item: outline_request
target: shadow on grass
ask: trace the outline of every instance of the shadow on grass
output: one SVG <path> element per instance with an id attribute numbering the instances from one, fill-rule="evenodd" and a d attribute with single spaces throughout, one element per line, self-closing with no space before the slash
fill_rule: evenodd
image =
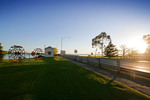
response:
<path id="1" fill-rule="evenodd" d="M 24 100 L 76 100 L 118 100 L 123 99 L 121 100 L 126 100 L 129 98 L 133 98 L 133 100 L 136 98 L 143 100 L 144 96 L 138 96 L 138 94 L 134 93 L 130 93 L 127 91 L 128 89 L 123 90 L 119 88 L 116 88 L 117 84 L 119 86 L 121 86 L 116 83 L 110 80 L 85 69 L 72 63 L 65 59 L 58 57 L 54 57 L 56 58 L 45 58 L 38 60 L 29 60 L 25 59 L 23 62 L 14 64 L 12 67 L 10 63 L 10 65 L 6 67 L 1 67 L 0 70 L 0 99 L 3 100 L 17 100 L 15 99 Z"/>
<path id="2" fill-rule="evenodd" d="M 115 81 L 119 74 L 119 72 L 113 72 L 112 77 L 111 75 L 112 79 L 107 83 L 108 85 Z"/>

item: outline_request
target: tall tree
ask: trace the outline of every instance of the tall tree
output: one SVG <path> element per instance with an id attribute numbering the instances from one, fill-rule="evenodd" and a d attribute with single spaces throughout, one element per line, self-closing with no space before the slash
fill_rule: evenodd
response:
<path id="1" fill-rule="evenodd" d="M 2 46 L 0 42 L 0 49 L 1 51 L 3 47 Z"/>
<path id="2" fill-rule="evenodd" d="M 143 40 L 145 40 L 148 46 L 147 45 L 146 53 L 148 53 L 149 55 L 150 51 L 150 34 L 145 35 L 143 36 Z"/>
<path id="3" fill-rule="evenodd" d="M 107 35 L 106 32 L 103 32 L 97 36 L 96 37 L 92 39 L 92 47 L 95 48 L 99 48 L 101 51 L 102 57 L 104 54 L 104 50 L 105 48 L 111 40 L 111 39 L 110 35 Z"/>
<path id="4" fill-rule="evenodd" d="M 150 34 L 146 34 L 148 35 L 144 35 L 143 38 L 147 43 L 148 44 L 150 44 Z"/>
<path id="5" fill-rule="evenodd" d="M 111 57 L 118 56 L 118 51 L 116 47 L 115 48 L 115 44 L 114 46 L 111 41 L 110 41 L 108 45 L 105 49 L 104 54 L 105 52 L 106 57 Z"/>
<path id="6" fill-rule="evenodd" d="M 3 51 L 2 50 L 3 48 L 0 42 L 0 55 L 1 55 Z"/>
<path id="7" fill-rule="evenodd" d="M 128 48 L 127 48 L 125 44 L 121 45 L 120 45 L 122 56 L 125 56 L 127 53 Z"/>
<path id="8" fill-rule="evenodd" d="M 74 53 L 78 53 L 78 52 L 75 48 Z"/>

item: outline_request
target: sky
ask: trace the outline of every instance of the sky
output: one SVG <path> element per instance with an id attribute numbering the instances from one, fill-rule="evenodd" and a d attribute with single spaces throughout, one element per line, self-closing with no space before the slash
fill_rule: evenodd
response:
<path id="1" fill-rule="evenodd" d="M 58 48 L 59 52 L 61 48 L 61 38 L 66 37 L 72 37 L 63 39 L 63 44 L 62 48 L 69 54 L 73 54 L 75 49 L 77 49 L 79 54 L 89 54 L 94 51 L 91 44 L 93 38 L 98 35 L 102 32 L 105 32 L 112 37 L 112 42 L 119 50 L 119 46 L 125 44 L 130 48 L 141 49 L 142 48 L 146 48 L 146 44 L 142 40 L 143 35 L 150 34 L 150 0 L 0 0 L 0 43 L 2 43 L 4 50 L 8 50 L 12 45 L 18 45 L 23 46 L 26 52 L 30 52 L 37 48 L 42 48 L 44 51 L 44 46 L 49 46 Z"/>

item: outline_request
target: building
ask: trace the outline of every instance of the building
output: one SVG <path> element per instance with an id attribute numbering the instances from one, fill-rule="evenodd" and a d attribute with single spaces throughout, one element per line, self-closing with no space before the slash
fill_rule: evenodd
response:
<path id="1" fill-rule="evenodd" d="M 53 49 L 50 45 L 49 47 L 45 48 L 45 57 L 54 57 L 54 47 Z"/>
<path id="2" fill-rule="evenodd" d="M 65 50 L 61 50 L 61 55 L 65 55 L 66 53 L 66 51 Z"/>

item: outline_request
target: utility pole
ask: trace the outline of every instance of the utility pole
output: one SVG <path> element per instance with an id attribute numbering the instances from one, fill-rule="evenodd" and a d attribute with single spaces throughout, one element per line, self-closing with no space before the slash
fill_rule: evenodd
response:
<path id="1" fill-rule="evenodd" d="M 63 39 L 68 38 L 72 38 L 70 37 L 62 37 L 61 40 L 61 52 L 63 49 Z"/>

